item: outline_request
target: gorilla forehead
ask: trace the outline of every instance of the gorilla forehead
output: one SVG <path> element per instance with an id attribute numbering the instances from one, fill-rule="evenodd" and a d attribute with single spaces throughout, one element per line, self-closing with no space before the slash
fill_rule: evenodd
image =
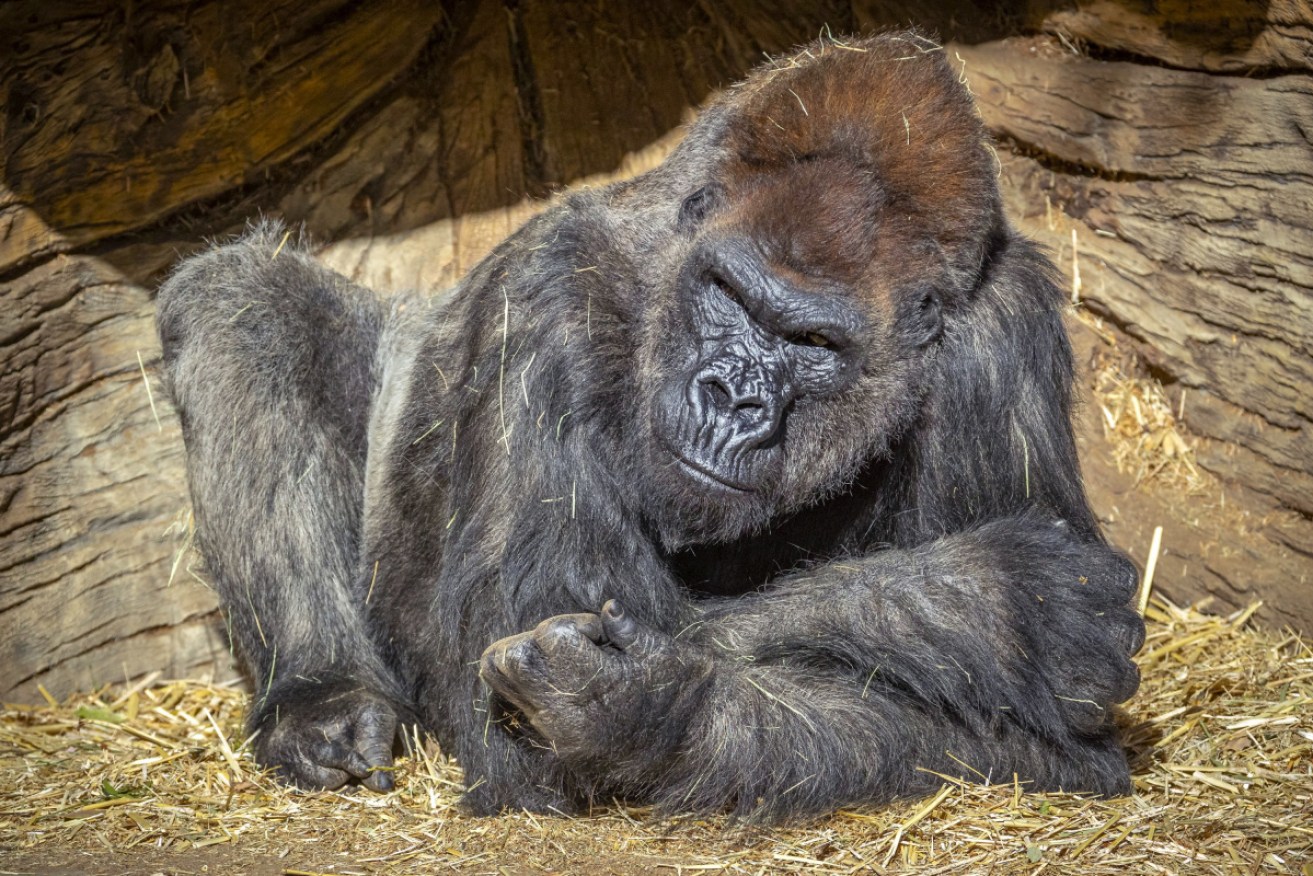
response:
<path id="1" fill-rule="evenodd" d="M 1001 212 L 985 130 L 958 75 L 943 61 L 941 49 L 914 35 L 892 35 L 862 44 L 861 51 L 808 49 L 776 61 L 776 67 L 743 84 L 743 93 L 731 94 L 722 120 L 713 111 L 710 121 L 726 125 L 719 174 L 729 192 L 742 193 L 741 211 L 754 214 L 753 228 L 776 243 L 776 254 L 786 266 L 824 265 L 842 281 L 871 293 L 892 282 L 891 269 L 914 277 L 939 266 L 971 274 L 979 270 L 986 240 Z M 876 262 L 885 275 L 873 286 L 866 271 Z"/>
<path id="2" fill-rule="evenodd" d="M 983 146 L 983 128 L 967 92 L 941 56 L 943 50 L 912 35 L 888 35 L 883 39 L 866 42 L 859 51 L 815 52 L 810 48 L 778 60 L 774 69 L 760 73 L 724 100 L 734 100 L 737 118 L 732 119 L 724 141 L 729 153 L 745 169 L 833 155 L 876 170 L 882 180 L 927 199 L 926 207 L 943 208 L 968 197 L 978 209 L 981 183 L 987 190 L 992 179 L 992 162 Z"/>
<path id="3" fill-rule="evenodd" d="M 772 266 L 795 275 L 802 286 L 825 284 L 849 289 L 859 283 L 868 269 L 881 214 L 889 199 L 871 167 L 833 157 L 821 158 L 753 169 L 742 168 L 727 177 L 726 198 L 734 207 L 726 222 L 741 235 L 750 236 Z"/>

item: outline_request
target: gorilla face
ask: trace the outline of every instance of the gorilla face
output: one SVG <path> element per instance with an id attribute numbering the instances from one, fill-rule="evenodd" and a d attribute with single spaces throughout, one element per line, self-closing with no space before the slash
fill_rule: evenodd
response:
<path id="1" fill-rule="evenodd" d="M 687 190 L 671 198 L 668 233 L 646 235 L 655 251 L 643 254 L 642 338 L 635 409 L 642 420 L 626 431 L 646 447 L 643 463 L 634 465 L 635 504 L 669 547 L 733 539 L 848 488 L 864 464 L 887 454 L 913 427 L 937 381 L 939 341 L 966 315 L 987 268 L 987 253 L 1005 229 L 994 183 L 994 168 L 970 107 L 952 98 L 958 83 L 924 81 L 925 93 L 913 105 L 903 97 L 923 68 L 912 64 L 893 77 L 877 56 L 847 59 L 834 55 L 817 63 L 859 67 L 867 85 L 857 89 L 851 76 L 820 77 L 788 64 L 710 113 L 704 138 L 693 138 Z"/>
<path id="2" fill-rule="evenodd" d="M 850 161 L 822 160 L 727 175 L 729 181 L 702 187 L 685 198 L 678 219 L 688 252 L 678 269 L 652 358 L 655 384 L 648 389 L 650 445 L 658 499 L 644 502 L 670 544 L 731 538 L 764 525 L 773 518 L 842 488 L 862 465 L 908 427 L 924 393 L 925 360 L 942 330 L 939 247 L 903 224 L 884 222 L 887 200 L 867 170 Z M 878 265 L 874 257 L 880 250 L 898 254 L 898 262 Z"/>
<path id="3" fill-rule="evenodd" d="M 704 241 L 686 262 L 679 281 L 680 309 L 688 333 L 684 367 L 667 377 L 657 410 L 656 435 L 687 475 L 714 494 L 769 493 L 781 480 L 791 416 L 797 404 L 817 401 L 841 392 L 853 382 L 862 359 L 856 340 L 865 335 L 865 320 L 842 296 L 811 290 L 772 269 L 765 255 L 750 238 L 719 237 Z"/>

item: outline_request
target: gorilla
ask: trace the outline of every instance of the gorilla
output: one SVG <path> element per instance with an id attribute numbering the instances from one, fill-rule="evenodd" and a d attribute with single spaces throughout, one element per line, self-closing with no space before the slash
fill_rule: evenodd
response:
<path id="1" fill-rule="evenodd" d="M 255 686 L 249 717 L 256 759 L 299 787 L 392 789 L 394 746 L 411 725 L 433 735 L 465 770 L 467 811 L 576 811 L 616 798 L 677 810 L 779 818 L 927 793 L 947 775 L 1114 796 L 1131 789 L 1112 709 L 1136 691 L 1143 623 L 1132 607 L 1138 573 L 1102 536 L 1083 491 L 1071 428 L 1073 366 L 1052 266 L 1003 216 L 993 154 L 968 92 L 938 46 L 914 32 L 821 41 L 766 64 L 709 105 L 665 163 L 634 179 L 565 194 L 499 246 L 443 297 L 380 297 L 327 270 L 271 222 L 181 263 L 157 294 L 165 376 L 181 421 L 200 548 Z"/>

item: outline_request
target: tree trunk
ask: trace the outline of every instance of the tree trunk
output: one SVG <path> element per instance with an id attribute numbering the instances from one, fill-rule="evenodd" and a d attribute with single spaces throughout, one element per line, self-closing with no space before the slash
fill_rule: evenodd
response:
<path id="1" fill-rule="evenodd" d="M 379 289 L 446 287 L 539 207 L 526 197 L 647 169 L 672 149 L 689 108 L 744 74 L 762 55 L 814 37 L 826 23 L 835 34 L 916 20 L 965 42 L 952 46 L 998 139 L 1005 194 L 1025 230 L 1047 241 L 1069 269 L 1071 227 L 1077 228 L 1085 303 L 1124 333 L 1174 397 L 1187 390 L 1185 420 L 1198 437 L 1200 462 L 1222 479 L 1204 499 L 1135 484 L 1114 468 L 1097 416 L 1085 418 L 1082 439 L 1091 491 L 1113 537 L 1143 560 L 1153 525 L 1168 529 L 1158 583 L 1180 599 L 1210 591 L 1231 602 L 1268 599 L 1267 619 L 1313 628 L 1313 594 L 1305 582 L 1313 552 L 1313 457 L 1309 445 L 1313 255 L 1309 9 L 1294 2 L 1144 5 L 1110 0 L 1030 8 L 1028 25 L 1052 36 L 1005 42 L 1007 7 L 944 0 L 930 9 L 864 1 L 611 4 L 517 0 L 456 3 L 239 0 L 113 5 L 104 16 L 69 0 L 25 0 L 0 6 L 0 474 L 0 698 L 35 700 L 39 683 L 57 696 L 158 669 L 172 675 L 233 674 L 226 633 L 188 540 L 189 518 L 178 428 L 159 381 L 150 289 L 178 256 L 264 212 L 307 224 L 331 265 Z M 1083 358 L 1104 341 L 1077 326 Z M 1227 514 L 1198 514 L 1197 503 L 1226 501 Z"/>
<path id="2" fill-rule="evenodd" d="M 1143 562 L 1153 526 L 1164 525 L 1169 537 L 1158 583 L 1182 600 L 1210 594 L 1233 606 L 1263 598 L 1267 621 L 1313 626 L 1313 399 L 1313 211 L 1313 12 L 1307 4 L 1227 2 L 1210 6 L 1181 2 L 1143 4 L 1097 1 L 1032 12 L 1032 24 L 1054 35 L 949 47 L 960 57 L 983 116 L 998 140 L 1005 197 L 1025 231 L 1050 244 L 1064 270 L 1071 270 L 1071 229 L 1076 229 L 1083 304 L 1130 338 L 1145 368 L 1164 383 L 1195 439 L 1198 462 L 1221 481 L 1207 495 L 1164 495 L 1120 485 L 1097 441 L 1087 441 L 1087 476 L 1100 511 L 1120 507 L 1109 532 Z"/>

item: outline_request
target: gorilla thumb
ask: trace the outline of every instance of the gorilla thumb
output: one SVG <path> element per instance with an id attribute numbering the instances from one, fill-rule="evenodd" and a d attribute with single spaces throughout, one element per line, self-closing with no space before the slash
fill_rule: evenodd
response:
<path id="1" fill-rule="evenodd" d="M 608 641 L 617 648 L 627 649 L 637 641 L 640 631 L 638 623 L 626 613 L 622 605 L 616 599 L 606 601 L 601 612 L 605 634 Z"/>

